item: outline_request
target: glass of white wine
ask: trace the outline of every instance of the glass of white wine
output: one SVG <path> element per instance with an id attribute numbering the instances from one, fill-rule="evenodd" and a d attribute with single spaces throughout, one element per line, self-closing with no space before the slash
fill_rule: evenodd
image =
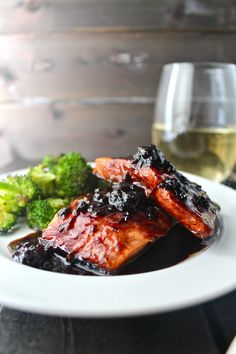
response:
<path id="1" fill-rule="evenodd" d="M 236 161 L 236 68 L 235 64 L 203 62 L 197 63 L 176 63 L 164 65 L 156 98 L 154 122 L 152 128 L 152 142 L 160 148 L 168 159 L 172 161 L 178 169 L 199 175 L 217 181 L 222 181 L 228 177 L 234 168 Z"/>

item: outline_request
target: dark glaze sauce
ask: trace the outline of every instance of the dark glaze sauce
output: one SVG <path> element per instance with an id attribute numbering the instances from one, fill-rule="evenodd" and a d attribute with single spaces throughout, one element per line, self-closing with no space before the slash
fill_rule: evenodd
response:
<path id="1" fill-rule="evenodd" d="M 175 166 L 171 162 L 165 159 L 163 153 L 157 149 L 155 145 L 139 147 L 137 154 L 135 154 L 131 160 L 132 166 L 136 169 L 149 166 L 155 169 L 156 168 L 163 177 L 164 181 L 158 185 L 158 188 L 163 188 L 170 191 L 174 195 L 189 209 L 195 212 L 200 215 L 205 212 L 215 215 L 220 210 L 219 206 L 211 201 L 206 192 L 202 190 L 201 186 L 196 183 L 189 181 L 186 177 L 176 170 Z"/>
<path id="2" fill-rule="evenodd" d="M 219 236 L 220 232 L 220 227 L 218 223 L 214 235 L 204 240 L 200 239 L 195 236 L 189 231 L 179 224 L 176 225 L 170 229 L 166 236 L 158 240 L 145 252 L 138 258 L 133 262 L 129 263 L 120 273 L 120 275 L 127 274 L 133 274 L 144 273 L 163 269 L 168 268 L 180 263 L 203 250 L 211 246 L 214 242 Z"/>
<path id="3" fill-rule="evenodd" d="M 122 216 L 121 222 L 124 223 L 137 212 L 141 211 L 146 214 L 146 218 L 150 220 L 155 216 L 156 206 L 154 202 L 146 196 L 145 190 L 137 183 L 133 183 L 128 175 L 126 180 L 119 184 L 114 184 L 107 190 L 96 189 L 93 194 L 89 194 L 79 200 L 72 202 L 70 206 L 59 211 L 58 215 L 60 219 L 60 223 L 55 231 L 59 233 L 71 230 L 75 225 L 77 218 L 80 214 L 90 214 L 92 217 L 109 215 L 114 213 L 121 212 Z M 219 234 L 219 226 L 218 224 L 214 234 L 211 238 L 203 240 L 195 236 L 177 223 L 165 236 L 157 241 L 138 255 L 136 259 L 125 265 L 123 269 L 119 270 L 118 274 L 132 274 L 148 272 L 170 267 L 188 258 L 193 254 L 198 252 L 210 245 Z M 70 260 L 67 253 L 61 248 L 53 248 L 46 238 L 41 237 L 41 234 L 35 233 L 14 242 L 9 245 L 12 251 L 12 259 L 29 266 L 49 271 L 82 275 L 94 275 L 93 272 L 97 271 L 97 265 L 94 263 L 90 263 L 73 258 Z M 163 184 L 165 183 L 165 188 L 169 188 L 179 195 L 183 201 L 187 198 L 189 194 L 197 192 L 199 200 L 191 199 L 195 203 L 200 203 L 195 207 L 202 208 L 209 208 L 212 203 L 204 191 L 199 195 L 201 187 L 194 183 L 188 181 L 185 177 L 178 173 L 169 161 L 165 160 L 162 154 L 155 146 L 140 148 L 138 154 L 133 157 L 133 164 L 140 168 L 144 164 L 154 166 L 158 163 L 158 169 L 173 175 L 170 179 L 166 178 Z"/>
<path id="4" fill-rule="evenodd" d="M 124 217 L 123 217 L 122 221 L 127 221 L 132 215 L 138 211 L 141 211 L 145 213 L 148 219 L 152 219 L 155 214 L 156 205 L 152 200 L 147 197 L 143 188 L 136 184 L 133 184 L 128 175 L 126 180 L 118 184 L 114 184 L 107 190 L 95 189 L 94 193 L 86 195 L 76 206 L 64 208 L 59 211 L 58 214 L 62 221 L 59 230 L 60 232 L 67 231 L 73 228 L 78 215 L 88 213 L 94 217 L 99 216 L 103 216 L 118 212 L 123 212 Z"/>
<path id="5" fill-rule="evenodd" d="M 72 216 L 77 217 L 81 213 L 89 213 L 93 216 L 103 216 L 111 214 L 117 212 L 124 212 L 124 221 L 129 219 L 127 218 L 137 211 L 143 211 L 147 216 L 150 220 L 152 218 L 156 207 L 155 203 L 147 197 L 143 188 L 136 184 L 133 184 L 128 175 L 125 181 L 118 184 L 113 184 L 109 189 L 103 190 L 99 189 L 95 189 L 94 194 L 89 194 L 82 200 L 78 203 L 75 209 L 72 213 L 70 207 L 62 209 L 58 214 L 62 219 L 67 218 Z"/>
<path id="6" fill-rule="evenodd" d="M 122 275 L 135 274 L 155 271 L 171 267 L 185 260 L 191 256 L 203 250 L 213 244 L 220 234 L 220 228 L 218 221 L 214 235 L 207 239 L 203 240 L 198 238 L 179 224 L 177 224 L 170 230 L 166 236 L 158 240 L 134 260 L 126 265 L 117 275 Z M 35 232 L 23 238 L 12 242 L 9 246 L 12 252 L 12 258 L 16 261 L 29 266 L 40 269 L 50 271 L 62 273 L 81 275 L 94 275 L 94 274 L 76 266 L 76 262 L 72 263 L 68 262 L 63 254 L 61 254 L 59 249 L 57 254 L 52 248 L 45 249 L 38 241 L 41 235 L 41 232 Z"/>

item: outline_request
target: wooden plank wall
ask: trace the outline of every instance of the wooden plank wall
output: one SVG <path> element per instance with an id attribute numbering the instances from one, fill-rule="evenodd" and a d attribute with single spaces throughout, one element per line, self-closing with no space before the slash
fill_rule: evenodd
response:
<path id="1" fill-rule="evenodd" d="M 37 162 L 44 154 L 72 150 L 80 150 L 89 160 L 100 154 L 120 155 L 134 152 L 137 144 L 149 143 L 155 95 L 162 65 L 167 62 L 180 61 L 211 61 L 236 62 L 236 0 L 67 0 L 1 0 L 0 5 L 0 171 L 22 167 Z"/>

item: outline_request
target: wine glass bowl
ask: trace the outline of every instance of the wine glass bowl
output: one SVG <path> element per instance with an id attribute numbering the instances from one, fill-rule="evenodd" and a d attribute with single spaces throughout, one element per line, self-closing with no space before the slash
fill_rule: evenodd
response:
<path id="1" fill-rule="evenodd" d="M 157 95 L 156 99 L 154 119 L 152 130 L 152 142 L 158 146 L 164 153 L 167 159 L 171 160 L 175 164 L 178 169 L 206 177 L 216 181 L 221 181 L 228 177 L 234 167 L 236 160 L 236 66 L 233 64 L 221 63 L 175 63 L 165 65 L 163 68 Z"/>

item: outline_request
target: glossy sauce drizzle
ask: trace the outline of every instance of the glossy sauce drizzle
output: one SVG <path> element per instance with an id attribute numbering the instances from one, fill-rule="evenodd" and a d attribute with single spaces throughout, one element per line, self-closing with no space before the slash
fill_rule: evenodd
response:
<path id="1" fill-rule="evenodd" d="M 219 207 L 216 203 L 212 202 L 206 192 L 202 190 L 201 186 L 196 183 L 189 180 L 182 174 L 178 171 L 170 161 L 166 160 L 162 152 L 157 149 L 155 145 L 151 145 L 149 146 L 139 147 L 137 154 L 135 154 L 131 160 L 131 163 L 134 168 L 138 170 L 143 167 L 157 168 L 160 177 L 163 181 L 158 185 L 158 188 L 162 188 L 170 191 L 174 195 L 190 210 L 194 211 L 197 215 L 203 216 L 203 212 L 207 212 L 211 215 L 215 215 L 219 211 Z"/>
<path id="2" fill-rule="evenodd" d="M 134 260 L 126 265 L 117 275 L 122 275 L 135 274 L 155 271 L 171 267 L 185 260 L 212 245 L 213 243 L 218 237 L 220 233 L 220 226 L 218 221 L 214 235 L 207 239 L 203 240 L 196 237 L 182 226 L 178 223 L 170 230 L 166 236 L 158 240 Z M 39 232 L 35 232 L 23 238 L 13 241 L 9 246 L 14 260 L 29 266 L 44 270 L 62 273 L 94 276 L 94 274 L 92 273 L 77 267 L 75 263 L 69 263 L 62 254 L 55 253 L 53 249 L 45 249 L 38 243 L 38 239 L 42 234 Z"/>
<path id="3" fill-rule="evenodd" d="M 126 180 L 119 184 L 113 184 L 109 189 L 105 190 L 96 189 L 93 193 L 86 196 L 71 203 L 69 207 L 63 209 L 58 212 L 59 221 L 53 230 L 60 242 L 62 233 L 66 239 L 63 243 L 48 240 L 45 234 L 47 230 L 45 230 L 42 237 L 41 233 L 35 233 L 13 242 L 9 246 L 12 251 L 12 255 L 13 259 L 26 265 L 48 271 L 77 274 L 82 275 L 91 275 L 97 266 L 96 262 L 90 263 L 82 258 L 82 263 L 80 257 L 74 257 L 70 250 L 66 252 L 62 246 L 67 242 L 67 236 L 71 229 L 75 229 L 75 235 L 78 237 L 76 225 L 77 218 L 81 215 L 86 215 L 92 218 L 98 218 L 104 216 L 120 213 L 121 217 L 120 223 L 128 223 L 137 212 L 142 212 L 145 216 L 145 220 L 155 220 L 157 208 L 162 213 L 157 207 L 154 201 L 146 196 L 145 190 L 137 182 L 133 183 L 128 175 Z M 120 272 L 117 274 L 135 274 L 158 270 L 170 267 L 186 259 L 192 255 L 202 250 L 211 244 L 219 234 L 219 223 L 217 223 L 216 229 L 214 235 L 207 239 L 201 239 L 195 236 L 189 231 L 179 224 L 175 224 L 166 235 L 143 250 L 142 254 L 138 254 L 137 258 L 124 266 L 121 270 L 118 266 L 114 272 Z M 201 187 L 186 181 L 184 176 L 179 176 L 179 187 L 175 185 L 176 189 L 180 195 L 189 195 L 189 189 L 197 189 Z M 149 163 L 150 156 L 150 151 L 139 150 L 143 155 L 138 157 L 139 163 Z M 200 207 L 209 207 L 206 197 L 204 195 L 204 206 L 202 200 L 197 202 Z M 165 166 L 169 163 L 165 159 L 163 163 L 166 171 L 173 169 L 172 165 Z M 152 160 L 157 161 L 156 152 L 151 147 L 151 152 L 155 155 Z M 173 224 L 171 219 L 166 230 Z M 158 157 L 162 162 L 162 157 L 158 151 Z M 184 190 L 181 184 L 186 185 L 187 191 Z M 172 189 L 173 177 L 169 183 Z M 77 238 L 73 238 L 73 242 L 77 243 Z M 50 237 L 51 229 L 52 228 L 48 228 Z M 73 257 L 67 257 L 72 254 Z"/>

